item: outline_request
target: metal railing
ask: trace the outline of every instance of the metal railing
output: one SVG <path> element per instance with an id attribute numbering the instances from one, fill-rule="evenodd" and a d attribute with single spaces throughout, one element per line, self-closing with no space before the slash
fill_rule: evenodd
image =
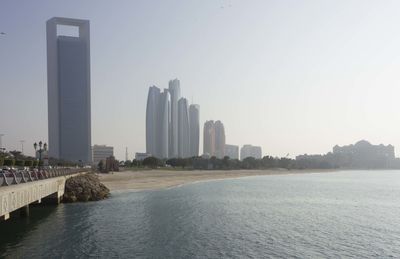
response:
<path id="1" fill-rule="evenodd" d="M 60 168 L 56 169 L 46 169 L 36 170 L 38 169 L 30 170 L 0 170 L 0 186 L 7 186 L 19 184 L 47 179 L 57 177 L 66 176 L 82 172 L 87 172 L 91 169 L 75 168 Z"/>

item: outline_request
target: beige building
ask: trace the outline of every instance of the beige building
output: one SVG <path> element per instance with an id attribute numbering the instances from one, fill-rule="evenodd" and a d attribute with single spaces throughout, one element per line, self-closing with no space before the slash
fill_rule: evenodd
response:
<path id="1" fill-rule="evenodd" d="M 218 158 L 223 158 L 225 155 L 225 132 L 223 123 L 220 121 L 213 122 L 215 121 L 210 120 L 205 122 L 204 127 L 203 150 L 203 154 L 209 155 L 210 157 L 215 156 Z"/>
<path id="2" fill-rule="evenodd" d="M 225 156 L 227 156 L 231 159 L 239 159 L 239 146 L 226 144 L 225 147 Z"/>
<path id="3" fill-rule="evenodd" d="M 103 160 L 104 163 L 108 157 L 113 156 L 114 156 L 113 150 L 114 148 L 110 146 L 102 145 L 94 145 L 92 148 L 92 152 L 93 164 L 97 165 L 99 162 Z"/>

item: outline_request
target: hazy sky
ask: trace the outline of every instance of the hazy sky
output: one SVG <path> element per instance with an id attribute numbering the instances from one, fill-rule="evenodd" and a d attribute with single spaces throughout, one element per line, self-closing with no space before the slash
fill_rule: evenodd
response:
<path id="1" fill-rule="evenodd" d="M 225 126 L 227 144 L 250 144 L 262 146 L 264 155 L 279 156 L 329 152 L 334 144 L 345 145 L 365 138 L 375 144 L 392 144 L 400 150 L 400 1 L 364 1 L 339 0 L 331 1 L 240 0 L 120 1 L 90 0 L 82 1 L 0 0 L 0 30 L 8 34 L 0 36 L 0 133 L 4 133 L 3 144 L 7 149 L 20 149 L 19 140 L 26 140 L 25 150 L 33 155 L 32 142 L 47 139 L 46 20 L 54 16 L 89 19 L 91 28 L 92 144 L 114 145 L 116 157 L 124 160 L 126 146 L 132 159 L 134 152 L 145 151 L 145 113 L 148 87 L 154 84 L 161 88 L 167 87 L 169 79 L 180 78 L 182 95 L 200 105 L 201 126 L 208 119 L 221 120 Z"/>

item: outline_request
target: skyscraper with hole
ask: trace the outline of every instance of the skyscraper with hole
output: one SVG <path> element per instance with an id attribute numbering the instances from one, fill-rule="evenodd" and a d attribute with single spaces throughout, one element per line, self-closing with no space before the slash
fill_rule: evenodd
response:
<path id="1" fill-rule="evenodd" d="M 91 162 L 91 120 L 90 79 L 90 32 L 88 20 L 83 20 L 55 17 L 47 21 L 46 25 L 47 37 L 47 69 L 48 91 L 48 110 L 49 156 L 75 162 L 87 163 Z M 58 25 L 79 27 L 79 36 L 70 36 L 58 35 Z"/>

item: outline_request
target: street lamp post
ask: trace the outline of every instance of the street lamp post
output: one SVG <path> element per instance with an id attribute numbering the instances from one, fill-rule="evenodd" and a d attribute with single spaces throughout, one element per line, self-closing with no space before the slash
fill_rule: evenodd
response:
<path id="1" fill-rule="evenodd" d="M 40 140 L 38 145 L 36 142 L 33 144 L 35 151 L 37 151 L 39 154 L 39 164 L 38 166 L 40 172 L 41 166 L 42 156 L 42 152 L 47 151 L 47 145 L 45 142 L 43 145 L 42 140 L 41 142 Z M 39 145 L 39 150 L 38 148 Z"/>

